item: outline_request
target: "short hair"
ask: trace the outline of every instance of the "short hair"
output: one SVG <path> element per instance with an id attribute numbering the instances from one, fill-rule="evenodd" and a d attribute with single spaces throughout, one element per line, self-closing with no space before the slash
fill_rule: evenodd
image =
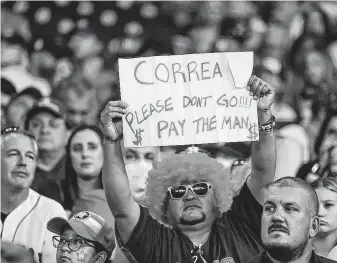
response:
<path id="1" fill-rule="evenodd" d="M 148 204 L 149 211 L 155 218 L 164 223 L 169 223 L 166 216 L 169 200 L 168 187 L 180 184 L 185 181 L 189 182 L 198 181 L 206 181 L 210 182 L 214 193 L 217 205 L 217 209 L 219 213 L 225 212 L 230 208 L 233 198 L 234 193 L 230 178 L 230 173 L 228 169 L 225 169 L 223 165 L 218 162 L 214 158 L 210 158 L 206 153 L 201 153 L 188 153 L 174 154 L 166 158 L 158 164 L 154 170 L 150 171 L 147 180 L 146 197 Z"/>
<path id="2" fill-rule="evenodd" d="M 70 90 L 74 91 L 79 98 L 81 98 L 90 91 L 94 90 L 90 82 L 86 79 L 85 79 L 83 75 L 77 72 L 74 72 L 69 76 L 63 79 L 55 88 L 52 92 L 51 97 L 53 97 L 64 102 L 67 98 Z"/>
<path id="3" fill-rule="evenodd" d="M 36 139 L 35 139 L 34 135 L 31 134 L 27 131 L 19 129 L 21 128 L 11 126 L 9 127 L 7 127 L 1 130 L 1 149 L 2 149 L 4 142 L 5 137 L 6 137 L 12 134 L 21 135 L 27 137 L 27 138 L 31 139 L 34 145 L 34 149 L 37 153 L 38 151 L 38 147 Z"/>
<path id="4" fill-rule="evenodd" d="M 308 209 L 310 216 L 317 216 L 318 214 L 319 206 L 319 202 L 318 197 L 316 193 L 312 187 L 311 188 L 310 184 L 303 180 L 295 177 L 283 177 L 270 184 L 267 186 L 267 190 L 271 189 L 272 188 L 280 188 L 287 187 L 303 189 L 307 194 L 308 199 L 307 201 L 308 205 Z"/>
<path id="5" fill-rule="evenodd" d="M 325 177 L 327 178 L 322 178 L 318 179 L 311 183 L 311 187 L 314 189 L 323 188 L 325 188 L 334 192 L 337 193 L 337 178 L 333 177 Z"/>

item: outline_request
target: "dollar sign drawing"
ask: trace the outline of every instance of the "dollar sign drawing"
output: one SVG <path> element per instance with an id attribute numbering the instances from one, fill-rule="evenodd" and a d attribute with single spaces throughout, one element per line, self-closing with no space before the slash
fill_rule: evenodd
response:
<path id="1" fill-rule="evenodd" d="M 132 141 L 134 145 L 138 146 L 141 145 L 142 142 L 142 138 L 141 133 L 145 131 L 144 130 L 140 128 L 141 129 L 137 129 L 135 133 L 135 135 L 136 141 Z"/>
<path id="2" fill-rule="evenodd" d="M 253 125 L 251 123 L 249 128 L 248 130 L 250 134 L 246 137 L 251 140 L 252 140 L 252 141 L 257 139 L 258 135 L 257 131 L 256 130 L 257 126 L 255 122 Z"/>

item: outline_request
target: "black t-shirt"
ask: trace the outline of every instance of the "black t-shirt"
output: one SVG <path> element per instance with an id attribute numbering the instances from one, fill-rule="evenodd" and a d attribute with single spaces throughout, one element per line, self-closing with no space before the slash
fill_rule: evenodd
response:
<path id="1" fill-rule="evenodd" d="M 266 252 L 263 252 L 258 255 L 252 260 L 248 263 L 274 263 L 270 257 L 268 256 Z M 322 257 L 318 255 L 313 252 L 310 259 L 308 263 L 336 263 L 336 261 Z"/>
<path id="2" fill-rule="evenodd" d="M 202 246 L 203 256 L 207 263 L 246 263 L 263 250 L 263 248 L 260 236 L 261 224 L 262 207 L 256 200 L 245 183 L 238 196 L 234 198 L 231 209 L 225 213 L 215 222 L 207 242 Z M 150 215 L 147 208 L 141 206 L 140 216 L 139 220 L 130 238 L 125 246 L 123 246 L 116 227 L 116 234 L 120 247 L 129 251 L 134 259 L 139 263 L 196 263 L 191 252 L 194 248 L 193 243 L 186 237 L 177 230 L 161 224 Z"/>

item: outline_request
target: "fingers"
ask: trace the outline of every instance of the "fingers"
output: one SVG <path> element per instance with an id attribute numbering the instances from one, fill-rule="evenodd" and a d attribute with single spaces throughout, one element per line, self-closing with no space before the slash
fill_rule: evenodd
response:
<path id="1" fill-rule="evenodd" d="M 120 108 L 125 109 L 129 106 L 128 105 L 126 102 L 120 100 L 118 101 L 109 101 L 106 106 L 105 109 L 107 109 L 109 107 L 116 107 Z"/>
<path id="2" fill-rule="evenodd" d="M 264 96 L 270 89 L 269 85 L 261 79 L 253 75 L 252 75 L 248 82 L 247 86 L 247 90 L 249 90 L 252 97 L 253 95 L 255 100 L 257 100 L 259 98 Z"/>
<path id="3" fill-rule="evenodd" d="M 108 111 L 104 111 L 106 112 L 102 112 L 101 117 L 102 121 L 111 122 L 112 119 L 117 118 L 122 118 L 124 114 L 123 113 Z"/>
<path id="4" fill-rule="evenodd" d="M 101 114 L 101 116 L 102 118 L 108 114 L 109 113 L 115 113 L 116 117 L 118 115 L 124 116 L 123 115 L 127 113 L 126 107 L 127 109 L 128 105 L 128 104 L 122 101 L 112 101 L 108 102 Z"/>

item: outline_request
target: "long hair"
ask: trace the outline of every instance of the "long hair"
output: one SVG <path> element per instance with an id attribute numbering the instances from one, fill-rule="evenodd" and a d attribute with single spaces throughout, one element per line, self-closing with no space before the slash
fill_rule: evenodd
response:
<path id="1" fill-rule="evenodd" d="M 169 200 L 168 187 L 179 185 L 184 181 L 190 182 L 205 181 L 210 182 L 214 193 L 217 204 L 217 209 L 219 213 L 223 213 L 229 209 L 231 205 L 233 197 L 233 191 L 230 179 L 230 174 L 229 170 L 224 169 L 223 165 L 218 162 L 204 153 L 183 153 L 172 155 L 160 162 L 154 170 L 150 171 L 148 176 L 146 194 L 148 201 L 148 206 L 151 214 L 158 220 L 165 224 L 169 224 L 166 216 Z"/>
<path id="2" fill-rule="evenodd" d="M 78 197 L 79 193 L 79 191 L 77 181 L 77 174 L 73 167 L 70 155 L 70 148 L 72 140 L 76 134 L 84 130 L 90 130 L 94 132 L 99 136 L 101 144 L 103 145 L 104 136 L 103 133 L 100 128 L 94 125 L 82 125 L 74 129 L 69 138 L 68 141 L 66 148 L 66 178 L 67 182 L 68 192 L 70 192 L 69 203 L 70 201 L 69 205 L 71 208 Z M 102 174 L 102 170 L 101 170 L 99 175 L 100 189 L 103 189 Z"/>
<path id="3" fill-rule="evenodd" d="M 313 189 L 324 188 L 334 192 L 337 194 L 337 178 L 333 177 L 325 177 L 327 178 L 322 178 L 318 179 L 311 183 L 311 186 Z"/>

